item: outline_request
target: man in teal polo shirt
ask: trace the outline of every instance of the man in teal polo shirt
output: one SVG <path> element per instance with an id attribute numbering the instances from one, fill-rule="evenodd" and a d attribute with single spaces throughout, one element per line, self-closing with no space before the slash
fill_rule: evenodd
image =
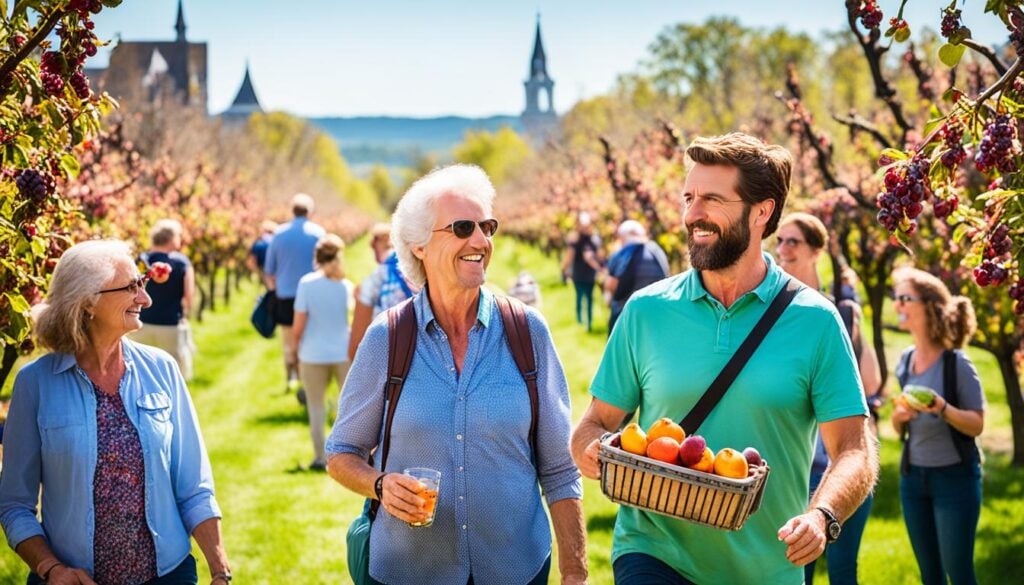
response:
<path id="1" fill-rule="evenodd" d="M 843 520 L 855 511 L 874 485 L 877 475 L 877 448 L 869 430 L 860 379 L 845 330 L 834 307 L 821 294 L 803 287 L 698 431 L 713 449 L 756 447 L 773 468 L 761 507 L 738 532 L 729 532 L 622 506 L 615 527 L 612 558 L 616 584 L 802 583 L 804 565 L 822 554 L 833 519 Z M 598 440 L 603 433 L 619 428 L 627 415 L 639 408 L 639 423 L 644 429 L 660 417 L 682 420 L 732 356 L 789 278 L 761 248 L 760 241 L 774 233 L 787 196 L 792 157 L 783 147 L 765 144 L 751 136 L 736 133 L 718 137 L 695 139 L 686 151 L 688 172 L 683 194 L 691 270 L 647 287 L 632 296 L 615 327 L 591 387 L 592 403 L 573 433 L 571 450 L 584 476 L 599 479 Z M 809 506 L 807 482 L 817 426 L 833 460 Z"/>

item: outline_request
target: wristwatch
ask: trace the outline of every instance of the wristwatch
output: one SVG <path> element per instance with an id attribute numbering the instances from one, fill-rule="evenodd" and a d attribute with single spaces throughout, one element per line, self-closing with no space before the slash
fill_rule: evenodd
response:
<path id="1" fill-rule="evenodd" d="M 232 575 L 229 569 L 218 573 L 211 575 L 211 584 L 218 580 L 222 580 L 227 583 L 230 583 L 232 580 Z"/>
<path id="2" fill-rule="evenodd" d="M 381 473 L 376 480 L 374 486 L 374 492 L 377 500 L 382 502 L 383 481 L 387 473 Z"/>
<path id="3" fill-rule="evenodd" d="M 817 507 L 816 510 L 820 511 L 825 518 L 826 524 L 826 543 L 832 543 L 838 540 L 840 536 L 842 528 L 840 523 L 832 511 L 824 507 Z"/>

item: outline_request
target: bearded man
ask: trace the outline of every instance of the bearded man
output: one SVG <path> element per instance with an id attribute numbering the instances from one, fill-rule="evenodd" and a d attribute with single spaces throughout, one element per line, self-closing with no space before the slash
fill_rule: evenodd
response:
<path id="1" fill-rule="evenodd" d="M 613 539 L 612 565 L 617 584 L 662 583 L 802 583 L 801 566 L 817 558 L 841 530 L 841 521 L 853 513 L 873 487 L 877 477 L 877 447 L 868 427 L 861 382 L 845 329 L 833 305 L 817 292 L 802 286 L 698 431 L 714 449 L 756 447 L 773 468 L 759 509 L 739 531 L 728 532 L 626 506 L 619 508 Z M 683 196 L 691 269 L 641 290 L 628 301 L 611 336 L 591 387 L 592 403 L 572 434 L 572 453 L 584 476 L 600 479 L 597 457 L 600 436 L 618 427 L 639 407 L 639 424 L 645 429 L 662 416 L 680 420 L 691 410 L 790 279 L 761 248 L 761 241 L 775 232 L 788 192 L 792 161 L 789 151 L 744 134 L 695 139 L 686 150 L 687 175 Z M 818 425 L 832 462 L 809 506 L 807 481 Z"/>

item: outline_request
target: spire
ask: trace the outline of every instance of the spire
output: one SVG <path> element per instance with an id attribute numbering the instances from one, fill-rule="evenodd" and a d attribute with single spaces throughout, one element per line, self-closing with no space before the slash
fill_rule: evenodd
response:
<path id="1" fill-rule="evenodd" d="M 543 46 L 541 37 L 540 20 L 540 15 L 538 11 L 537 18 L 534 47 L 531 59 L 530 72 L 529 78 L 543 80 L 548 78 L 546 67 L 546 57 Z"/>
<path id="2" fill-rule="evenodd" d="M 233 102 L 232 107 L 239 106 L 255 106 L 259 108 L 260 104 L 255 92 L 251 79 L 248 61 L 247 61 L 243 80 L 238 92 Z"/>
<path id="3" fill-rule="evenodd" d="M 177 42 L 185 42 L 186 40 L 185 35 L 186 27 L 183 14 L 183 0 L 179 0 L 178 5 L 177 19 L 176 22 L 175 29 L 177 33 Z"/>

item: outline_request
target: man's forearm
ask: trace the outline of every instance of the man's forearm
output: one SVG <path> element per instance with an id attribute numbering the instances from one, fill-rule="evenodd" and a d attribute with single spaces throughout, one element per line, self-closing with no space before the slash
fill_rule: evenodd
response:
<path id="1" fill-rule="evenodd" d="M 832 460 L 810 504 L 811 509 L 822 506 L 831 510 L 842 520 L 849 518 L 862 503 L 874 487 L 877 480 L 879 466 L 877 441 L 868 433 L 862 447 L 845 450 Z"/>
<path id="2" fill-rule="evenodd" d="M 586 531 L 584 518 L 580 499 L 568 498 L 550 504 L 550 510 L 558 549 L 559 569 L 563 582 L 572 583 L 582 583 L 586 581 L 588 574 L 586 550 Z"/>
<path id="3" fill-rule="evenodd" d="M 574 459 L 578 461 L 582 457 L 585 450 L 594 440 L 599 439 L 608 431 L 598 421 L 584 416 L 578 424 L 571 437 L 570 449 Z"/>

